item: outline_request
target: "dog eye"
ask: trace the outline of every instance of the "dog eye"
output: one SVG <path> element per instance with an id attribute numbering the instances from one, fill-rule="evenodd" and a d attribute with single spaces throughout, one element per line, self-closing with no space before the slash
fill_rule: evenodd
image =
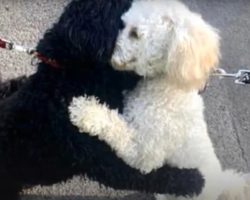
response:
<path id="1" fill-rule="evenodd" d="M 129 33 L 129 37 L 133 39 L 139 39 L 140 38 L 138 33 L 138 29 L 135 27 L 131 28 L 131 29 Z"/>

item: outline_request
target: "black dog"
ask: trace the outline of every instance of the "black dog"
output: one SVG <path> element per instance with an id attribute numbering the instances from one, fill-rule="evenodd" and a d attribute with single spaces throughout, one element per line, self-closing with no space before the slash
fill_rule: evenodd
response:
<path id="1" fill-rule="evenodd" d="M 68 106 L 74 96 L 85 95 L 94 95 L 107 104 L 112 108 L 118 108 L 122 113 L 123 101 L 122 91 L 132 89 L 139 79 L 136 75 L 114 71 L 108 63 L 112 53 L 119 30 L 123 27 L 121 15 L 131 7 L 131 0 L 73 0 L 66 8 L 59 20 L 44 36 L 37 46 L 37 51 L 48 58 L 55 59 L 61 67 L 57 68 L 45 62 L 40 63 L 36 73 L 26 80 L 15 80 L 1 88 L 2 99 L 0 103 L 0 199 L 18 200 L 18 193 L 23 187 L 38 184 L 46 185 L 65 180 L 77 174 L 85 174 L 93 180 L 96 180 L 105 185 L 118 189 L 129 189 L 157 193 L 166 193 L 180 195 L 192 195 L 201 191 L 203 184 L 203 179 L 200 173 L 195 169 L 179 169 L 167 165 L 149 174 L 145 175 L 127 165 L 113 153 L 109 146 L 95 138 L 90 137 L 86 134 L 79 134 L 77 128 L 70 123 L 68 112 Z M 3 93 L 6 88 L 10 90 Z"/>

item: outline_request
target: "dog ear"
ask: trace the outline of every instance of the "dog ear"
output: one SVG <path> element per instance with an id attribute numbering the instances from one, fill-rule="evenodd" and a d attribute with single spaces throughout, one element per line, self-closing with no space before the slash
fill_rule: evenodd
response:
<path id="1" fill-rule="evenodd" d="M 219 61 L 220 56 L 219 43 L 219 38 L 218 31 L 208 24 L 204 22 L 202 18 L 194 13 L 194 17 L 189 17 L 188 16 L 189 20 L 185 19 L 180 23 L 173 22 L 172 37 L 168 51 L 167 73 L 172 82 L 177 84 L 178 86 L 185 87 L 189 89 L 199 89 L 203 87 L 209 76 L 211 72 L 217 65 Z"/>

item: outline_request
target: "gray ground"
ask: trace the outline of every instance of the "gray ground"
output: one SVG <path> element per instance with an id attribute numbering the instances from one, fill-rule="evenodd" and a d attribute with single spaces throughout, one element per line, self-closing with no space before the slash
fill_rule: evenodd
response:
<path id="1" fill-rule="evenodd" d="M 214 77 L 210 82 L 209 86 L 204 94 L 206 105 L 206 115 L 210 131 L 217 153 L 225 168 L 234 168 L 246 172 L 250 172 L 250 125 L 249 121 L 250 111 L 250 86 L 243 86 L 235 85 L 231 80 L 220 80 Z M 247 0 L 209 0 L 184 0 L 191 8 L 202 13 L 205 19 L 220 30 L 222 39 L 222 56 L 221 67 L 228 69 L 230 71 L 234 72 L 241 68 L 250 68 L 250 2 Z M 26 45 L 34 46 L 45 30 L 60 14 L 64 6 L 69 0 L 0 0 L 0 36 L 20 43 Z M 69 199 L 76 200 L 104 200 L 111 199 L 113 200 L 152 199 L 152 196 L 140 194 L 133 192 L 123 192 L 97 186 L 98 184 L 80 177 L 76 177 L 66 183 L 57 184 L 50 187 L 42 187 L 38 186 L 30 190 L 24 191 L 23 200 L 65 200 Z M 0 77 L 4 80 L 24 74 L 29 74 L 33 72 L 33 68 L 30 64 L 30 59 L 27 55 L 0 50 Z"/>

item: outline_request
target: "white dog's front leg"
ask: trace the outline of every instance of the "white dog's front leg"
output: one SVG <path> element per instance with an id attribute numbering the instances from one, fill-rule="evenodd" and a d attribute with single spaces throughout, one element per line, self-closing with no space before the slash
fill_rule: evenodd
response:
<path id="1" fill-rule="evenodd" d="M 105 105 L 101 105 L 95 97 L 79 97 L 74 99 L 69 107 L 69 111 L 71 122 L 76 126 L 77 126 L 80 132 L 87 133 L 93 136 L 98 136 L 100 140 L 104 141 L 114 149 L 119 157 L 120 157 L 133 167 L 137 167 L 135 163 L 138 159 L 138 153 L 139 149 L 135 139 L 136 135 L 135 130 L 129 126 L 126 122 L 122 117 L 116 110 L 111 110 Z"/>
<path id="2" fill-rule="evenodd" d="M 105 105 L 101 105 L 95 97 L 84 97 L 82 96 L 77 98 L 73 98 L 73 99 L 69 107 L 69 111 L 71 122 L 76 126 L 77 126 L 80 132 L 86 132 L 91 135 L 93 136 L 97 135 L 101 138 L 106 136 L 103 136 L 107 133 L 104 129 L 110 129 L 112 125 L 111 121 L 110 120 L 110 111 Z"/>

